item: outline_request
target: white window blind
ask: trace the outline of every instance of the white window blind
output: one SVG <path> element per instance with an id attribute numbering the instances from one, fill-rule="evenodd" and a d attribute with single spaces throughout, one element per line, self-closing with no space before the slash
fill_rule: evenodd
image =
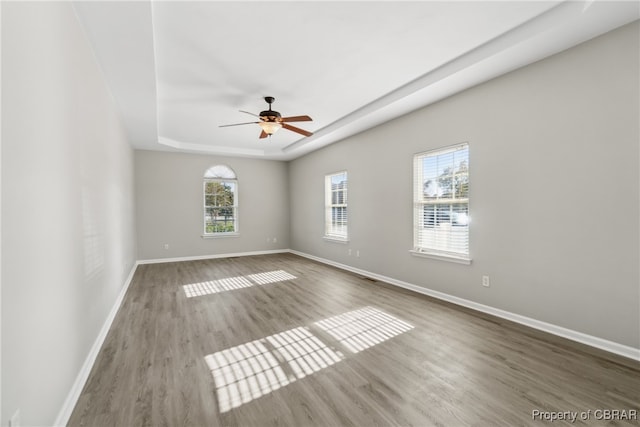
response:
<path id="1" fill-rule="evenodd" d="M 325 237 L 346 240 L 348 236 L 347 221 L 347 171 L 337 173 L 325 176 Z"/>
<path id="2" fill-rule="evenodd" d="M 204 176 L 203 190 L 204 206 L 204 235 L 219 235 L 237 233 L 238 229 L 237 219 L 238 209 L 237 197 L 238 185 L 235 173 L 228 167 L 224 165 L 217 165 L 208 169 Z"/>
<path id="3" fill-rule="evenodd" d="M 469 148 L 467 143 L 414 155 L 414 252 L 461 258 L 469 258 Z"/>

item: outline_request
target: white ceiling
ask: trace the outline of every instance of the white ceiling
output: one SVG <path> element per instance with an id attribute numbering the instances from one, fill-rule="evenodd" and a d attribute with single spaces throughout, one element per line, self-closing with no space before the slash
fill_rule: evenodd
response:
<path id="1" fill-rule="evenodd" d="M 138 149 L 167 150 L 289 160 L 419 108 L 494 77 L 550 55 L 640 18 L 639 1 L 439 1 L 398 2 L 368 1 L 339 2 L 331 1 L 235 1 L 166 1 L 74 2 L 74 7 L 86 31 L 124 121 L 133 146 Z M 255 121 L 241 110 L 257 113 L 268 108 L 262 97 L 275 96 L 273 108 L 285 116 L 308 114 L 314 121 L 294 124 L 315 134 L 306 138 L 283 129 L 268 139 L 257 139 L 261 129 L 255 124 L 222 128 L 218 125 Z"/>

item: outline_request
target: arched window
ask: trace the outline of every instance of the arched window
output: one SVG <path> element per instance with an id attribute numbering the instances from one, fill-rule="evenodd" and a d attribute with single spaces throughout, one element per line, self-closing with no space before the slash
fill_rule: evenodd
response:
<path id="1" fill-rule="evenodd" d="M 226 165 L 215 165 L 208 169 L 204 175 L 203 193 L 204 203 L 204 235 L 213 235 L 236 234 L 238 231 L 238 183 L 234 171 Z"/>

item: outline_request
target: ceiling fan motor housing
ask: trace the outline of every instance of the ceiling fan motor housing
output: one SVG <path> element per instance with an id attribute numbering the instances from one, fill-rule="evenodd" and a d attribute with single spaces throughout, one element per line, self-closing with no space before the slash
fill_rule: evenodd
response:
<path id="1" fill-rule="evenodd" d="M 269 118 L 271 119 L 280 118 L 281 116 L 279 112 L 272 110 L 265 110 L 267 111 L 263 111 L 259 114 L 261 118 Z"/>
<path id="2" fill-rule="evenodd" d="M 268 96 L 264 97 L 264 99 L 269 105 L 269 110 L 265 110 L 259 113 L 260 117 L 264 117 L 269 119 L 272 121 L 277 118 L 278 118 L 282 117 L 280 113 L 271 109 L 271 104 L 275 101 L 275 97 Z"/>

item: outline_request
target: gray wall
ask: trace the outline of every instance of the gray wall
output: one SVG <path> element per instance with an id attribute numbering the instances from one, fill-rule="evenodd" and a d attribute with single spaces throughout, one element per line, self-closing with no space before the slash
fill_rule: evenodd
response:
<path id="1" fill-rule="evenodd" d="M 639 30 L 636 22 L 564 52 L 471 89 L 443 101 L 293 161 L 290 166 L 292 249 L 324 258 L 633 347 L 640 348 L 639 241 Z M 470 212 L 472 220 L 470 242 L 472 265 L 468 266 L 410 256 L 412 241 L 412 154 L 466 141 L 470 144 L 471 197 Z M 350 242 L 346 245 L 323 241 L 323 175 L 345 169 L 349 175 L 349 216 Z M 491 288 L 481 287 L 481 275 L 490 274 Z M 360 250 L 361 257 L 348 256 L 348 249 Z"/>
<path id="2" fill-rule="evenodd" d="M 137 150 L 135 154 L 136 191 L 137 197 L 136 207 L 138 230 L 138 259 L 142 260 L 181 257 L 186 257 L 284 249 L 289 248 L 289 214 L 287 166 L 284 162 L 202 155 Z M 203 177 L 206 170 L 215 164 L 225 164 L 235 171 L 238 181 L 239 237 L 203 238 Z M 164 244 L 169 244 L 169 250 L 164 249 Z"/>
<path id="3" fill-rule="evenodd" d="M 2 375 L 2 403 L 1 422 L 4 426 L 19 407 L 23 426 L 52 425 L 135 262 L 135 248 L 133 152 L 126 139 L 111 97 L 70 3 L 2 3 Z"/>

